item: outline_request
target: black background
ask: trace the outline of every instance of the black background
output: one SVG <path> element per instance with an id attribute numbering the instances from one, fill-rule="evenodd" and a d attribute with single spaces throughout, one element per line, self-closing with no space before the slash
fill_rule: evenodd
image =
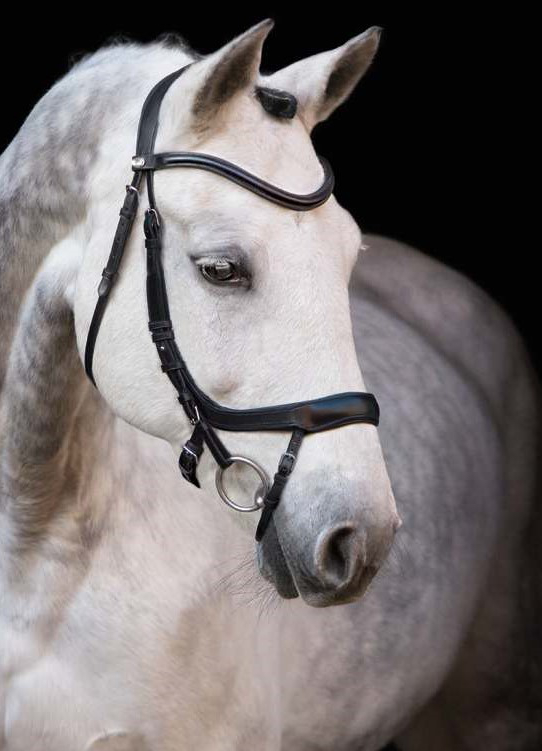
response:
<path id="1" fill-rule="evenodd" d="M 125 12 L 114 15 L 111 8 L 82 7 L 56 19 L 22 9 L 22 17 L 4 28 L 4 44 L 0 52 L 4 74 L 0 148 L 8 144 L 37 100 L 68 69 L 71 56 L 96 49 L 114 34 L 147 42 L 165 31 L 179 31 L 198 52 L 208 54 L 266 17 L 276 20 L 265 44 L 262 68 L 267 73 L 304 57 L 338 46 L 376 23 L 384 28 L 377 58 L 348 101 L 313 131 L 314 148 L 330 160 L 336 175 L 335 197 L 353 214 L 364 232 L 376 232 L 402 240 L 464 272 L 492 295 L 513 318 L 538 366 L 541 360 L 536 323 L 538 284 L 534 238 L 522 236 L 529 203 L 523 198 L 519 214 L 513 208 L 525 186 L 515 171 L 515 163 L 528 161 L 527 124 L 522 122 L 524 90 L 522 66 L 528 22 L 518 11 L 516 18 L 502 18 L 465 6 L 392 10 L 390 4 L 365 2 L 354 5 L 337 3 L 309 6 L 254 3 L 252 9 L 196 4 L 191 8 L 153 3 L 148 6 L 123 6 Z M 20 30 L 12 35 L 13 48 L 9 44 L 9 28 Z"/>

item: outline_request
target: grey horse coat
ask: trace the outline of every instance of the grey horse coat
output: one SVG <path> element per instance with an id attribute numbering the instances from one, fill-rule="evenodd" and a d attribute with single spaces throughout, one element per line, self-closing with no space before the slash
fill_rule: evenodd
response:
<path id="1" fill-rule="evenodd" d="M 84 96 L 74 99 L 69 79 L 41 101 L 0 161 L 1 420 L 0 443 L 0 750 L 5 751 L 189 751 L 358 751 L 375 751 L 394 738 L 402 751 L 534 751 L 542 746 L 542 669 L 539 642 L 541 609 L 540 388 L 521 337 L 500 307 L 467 278 L 412 248 L 385 237 L 367 235 L 350 282 L 350 303 L 356 346 L 368 391 L 376 393 L 381 407 L 380 440 L 402 524 L 388 560 L 360 600 L 332 608 L 310 608 L 300 599 L 262 607 L 252 545 L 208 497 L 186 488 L 180 503 L 178 475 L 168 445 L 118 418 L 83 376 L 63 266 L 55 266 L 55 253 L 71 259 L 70 235 L 85 216 L 86 172 L 99 150 L 98 126 L 119 105 L 116 81 L 132 59 L 136 86 L 145 51 L 109 51 L 81 66 Z M 39 161 L 31 171 L 24 157 L 41 149 L 58 157 L 50 171 Z M 71 140 L 72 119 L 57 115 L 73 100 L 82 141 Z M 112 72 L 103 89 L 100 64 Z M 229 574 L 238 555 L 248 563 Z"/>

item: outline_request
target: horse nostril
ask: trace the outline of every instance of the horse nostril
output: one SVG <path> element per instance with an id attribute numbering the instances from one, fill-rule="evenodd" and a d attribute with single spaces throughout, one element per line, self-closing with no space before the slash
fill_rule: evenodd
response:
<path id="1" fill-rule="evenodd" d="M 364 563 L 364 548 L 362 540 L 353 524 L 347 523 L 336 527 L 323 534 L 317 544 L 315 552 L 315 567 L 320 580 L 327 586 L 338 587 L 347 583 L 353 578 Z"/>

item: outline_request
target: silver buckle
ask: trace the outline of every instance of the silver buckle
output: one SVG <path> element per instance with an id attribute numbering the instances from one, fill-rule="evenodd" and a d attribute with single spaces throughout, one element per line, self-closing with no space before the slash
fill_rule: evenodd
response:
<path id="1" fill-rule="evenodd" d="M 156 226 L 159 227 L 161 226 L 160 221 L 160 219 L 157 210 L 153 208 L 148 208 L 147 211 L 149 213 L 154 214 L 154 215 L 156 222 Z"/>
<path id="2" fill-rule="evenodd" d="M 195 411 L 196 416 L 195 417 L 191 417 L 189 418 L 190 422 L 193 426 L 200 422 L 200 414 L 197 405 L 193 402 L 193 407 Z"/>
<path id="3" fill-rule="evenodd" d="M 279 471 L 284 459 L 289 458 L 291 459 L 291 464 L 289 468 L 288 469 L 288 475 L 292 471 L 296 461 L 297 457 L 295 454 L 289 451 L 285 451 L 281 456 L 279 463 Z"/>
<path id="4" fill-rule="evenodd" d="M 183 445 L 182 449 L 182 453 L 186 452 L 187 453 L 193 456 L 197 463 L 199 460 L 199 458 L 197 454 L 185 445 Z"/>

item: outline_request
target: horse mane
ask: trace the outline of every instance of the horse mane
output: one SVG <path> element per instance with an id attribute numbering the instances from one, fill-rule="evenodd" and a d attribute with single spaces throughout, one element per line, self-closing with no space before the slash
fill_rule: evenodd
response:
<path id="1" fill-rule="evenodd" d="M 177 31 L 171 30 L 161 33 L 151 40 L 147 42 L 142 42 L 130 33 L 124 32 L 117 32 L 105 38 L 103 42 L 99 47 L 92 51 L 80 50 L 71 52 L 68 57 L 68 73 L 94 57 L 98 53 L 121 47 L 126 47 L 161 46 L 167 49 L 173 49 L 182 52 L 186 54 L 195 61 L 203 59 L 205 56 L 193 48 L 184 36 Z"/>

